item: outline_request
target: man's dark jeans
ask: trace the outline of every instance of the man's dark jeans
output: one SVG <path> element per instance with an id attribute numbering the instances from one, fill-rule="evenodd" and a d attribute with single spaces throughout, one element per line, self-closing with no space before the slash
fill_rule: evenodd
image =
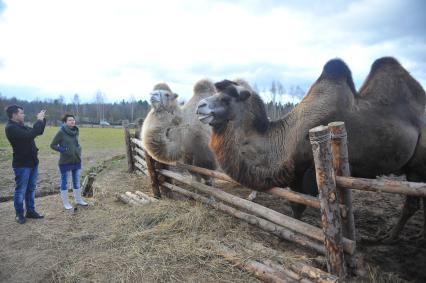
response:
<path id="1" fill-rule="evenodd" d="M 14 196 L 14 204 L 15 210 L 17 215 L 24 215 L 24 208 L 23 204 L 25 199 L 25 205 L 27 212 L 35 212 L 35 198 L 36 186 L 38 174 L 38 166 L 33 167 L 20 167 L 14 168 L 16 186 Z"/>

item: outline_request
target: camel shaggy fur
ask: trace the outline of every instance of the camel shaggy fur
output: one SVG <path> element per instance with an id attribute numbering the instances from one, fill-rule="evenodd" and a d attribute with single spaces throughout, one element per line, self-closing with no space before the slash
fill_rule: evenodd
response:
<path id="1" fill-rule="evenodd" d="M 190 100 L 180 108 L 177 102 L 177 95 L 173 93 L 167 84 L 163 83 L 155 85 L 151 97 L 152 108 L 146 118 L 142 127 L 142 140 L 145 150 L 156 160 L 167 164 L 171 164 L 177 161 L 182 161 L 187 164 L 193 165 L 210 169 L 216 169 L 217 165 L 214 154 L 210 148 L 209 143 L 211 136 L 211 128 L 198 120 L 195 114 L 195 110 L 200 100 L 214 94 L 216 90 L 213 83 L 208 80 L 204 79 L 197 82 L 194 87 L 194 93 Z M 207 183 L 211 183 L 211 178 L 203 177 Z"/>
<path id="2" fill-rule="evenodd" d="M 283 187 L 288 186 L 296 191 L 315 195 L 317 191 L 312 153 L 308 135 L 309 129 L 335 121 L 344 121 L 348 132 L 348 148 L 352 175 L 356 177 L 374 178 L 379 175 L 394 173 L 405 173 L 409 181 L 426 181 L 426 129 L 423 114 L 425 106 L 425 92 L 417 81 L 393 58 L 386 57 L 377 60 L 372 66 L 371 71 L 359 92 L 356 92 L 350 70 L 343 61 L 336 59 L 329 61 L 324 67 L 322 74 L 312 86 L 305 97 L 297 107 L 282 119 L 277 121 L 268 121 L 264 104 L 257 94 L 233 82 L 225 80 L 216 84 L 218 93 L 201 101 L 197 110 L 200 120 L 211 125 L 213 129 L 211 146 L 222 169 L 235 180 L 248 187 L 257 190 L 265 190 L 275 186 Z M 408 197 L 400 219 L 389 235 L 389 239 L 396 239 L 406 221 L 418 209 L 418 201 L 412 197 Z M 295 217 L 299 218 L 305 207 L 299 204 L 292 204 L 293 213 Z"/>

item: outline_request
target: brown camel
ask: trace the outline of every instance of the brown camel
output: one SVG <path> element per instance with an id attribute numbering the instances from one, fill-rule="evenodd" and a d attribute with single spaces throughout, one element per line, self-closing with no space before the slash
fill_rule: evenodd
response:
<path id="1" fill-rule="evenodd" d="M 350 70 L 343 61 L 336 59 L 329 61 L 324 67 L 322 74 L 312 86 L 306 96 L 295 109 L 279 121 L 268 121 L 264 104 L 257 94 L 233 82 L 225 80 L 216 84 L 218 93 L 201 101 L 197 110 L 200 121 L 210 124 L 213 129 L 211 146 L 220 165 L 227 174 L 240 183 L 255 190 L 265 190 L 275 186 L 283 187 L 288 186 L 296 191 L 315 195 L 317 191 L 311 146 L 308 137 L 308 129 L 335 121 L 344 121 L 348 132 L 348 147 L 352 176 L 359 177 L 374 178 L 379 175 L 393 173 L 405 173 L 409 181 L 426 181 L 426 127 L 422 117 L 425 106 L 425 92 L 417 81 L 393 58 L 386 57 L 377 60 L 372 66 L 371 71 L 360 91 L 356 93 Z M 387 237 L 392 240 L 396 239 L 406 221 L 418 208 L 419 201 L 415 198 L 407 197 L 401 218 Z M 300 218 L 305 206 L 298 204 L 292 204 L 293 213 L 296 218 Z"/>
<path id="2" fill-rule="evenodd" d="M 200 122 L 195 114 L 195 109 L 200 100 L 215 93 L 216 89 L 211 81 L 204 79 L 197 82 L 194 87 L 194 93 L 191 99 L 184 105 L 180 108 L 177 102 L 177 95 L 173 93 L 167 84 L 163 83 L 156 85 L 151 95 L 151 100 L 152 108 L 145 120 L 142 127 L 142 140 L 145 150 L 156 160 L 167 164 L 171 164 L 177 161 L 182 161 L 187 164 L 193 165 L 210 169 L 216 169 L 217 165 L 214 154 L 209 146 L 211 131 L 210 127 Z M 202 176 L 206 183 L 211 184 L 211 178 L 206 176 Z M 196 174 L 197 179 L 200 180 L 200 175 Z"/>

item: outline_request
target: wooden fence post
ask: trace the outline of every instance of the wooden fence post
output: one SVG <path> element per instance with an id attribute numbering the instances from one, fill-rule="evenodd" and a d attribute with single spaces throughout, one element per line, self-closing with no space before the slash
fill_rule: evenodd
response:
<path id="1" fill-rule="evenodd" d="M 341 176 L 348 177 L 351 175 L 350 168 L 347 144 L 347 134 L 344 122 L 333 122 L 328 124 L 330 128 L 332 137 L 332 144 L 333 166 L 336 176 Z M 339 198 L 339 203 L 344 205 L 346 209 L 344 214 L 342 214 L 342 222 L 343 236 L 356 242 L 356 230 L 352 202 L 352 190 L 339 187 L 337 187 Z M 363 261 L 363 255 L 356 253 L 353 255 L 346 255 L 346 261 L 351 273 L 354 275 L 361 275 L 365 274 L 365 267 Z"/>
<path id="2" fill-rule="evenodd" d="M 153 194 L 155 198 L 161 198 L 158 175 L 156 170 L 155 165 L 156 161 L 151 157 L 147 151 L 145 151 L 145 159 L 147 166 L 148 172 L 150 177 L 152 189 Z"/>
<path id="3" fill-rule="evenodd" d="M 332 164 L 331 149 L 331 135 L 329 127 L 325 126 L 319 126 L 309 130 L 310 143 L 311 142 L 315 164 L 316 174 L 320 200 L 322 225 L 325 237 L 324 241 L 326 250 L 327 265 L 328 271 L 332 274 L 337 276 L 341 279 L 345 278 L 346 274 L 342 240 L 342 230 L 340 213 L 338 197 L 334 175 Z"/>
<path id="4" fill-rule="evenodd" d="M 138 118 L 137 121 L 137 125 L 135 131 L 135 138 L 140 140 L 142 139 L 141 135 L 141 131 L 144 120 L 144 118 Z"/>
<path id="5" fill-rule="evenodd" d="M 122 123 L 122 125 L 124 129 L 125 137 L 124 135 L 126 148 L 126 153 L 128 164 L 128 172 L 130 173 L 134 172 L 134 164 L 132 148 L 131 141 L 131 137 L 129 129 L 129 121 L 127 120 L 123 120 Z"/>
<path id="6" fill-rule="evenodd" d="M 350 170 L 348 153 L 347 142 L 347 135 L 345 127 L 344 122 L 333 122 L 328 124 L 331 131 L 332 137 L 332 141 L 331 145 L 332 151 L 333 165 L 334 171 L 337 176 L 350 176 Z M 346 209 L 345 214 L 342 214 L 343 233 L 344 237 L 348 238 L 355 241 L 356 239 L 356 234 L 353 211 L 352 202 L 352 194 L 351 190 L 338 188 L 339 200 L 340 204 L 345 205 Z"/>

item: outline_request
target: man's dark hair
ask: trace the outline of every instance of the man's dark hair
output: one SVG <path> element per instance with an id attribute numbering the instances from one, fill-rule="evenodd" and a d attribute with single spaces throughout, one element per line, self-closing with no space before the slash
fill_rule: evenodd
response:
<path id="1" fill-rule="evenodd" d="M 61 121 L 65 123 L 69 117 L 71 117 L 75 119 L 75 116 L 72 114 L 67 113 L 62 116 Z"/>
<path id="2" fill-rule="evenodd" d="M 12 119 L 13 114 L 18 113 L 19 109 L 24 110 L 24 108 L 20 106 L 16 105 L 10 105 L 5 108 L 5 112 L 6 112 L 9 119 Z"/>

